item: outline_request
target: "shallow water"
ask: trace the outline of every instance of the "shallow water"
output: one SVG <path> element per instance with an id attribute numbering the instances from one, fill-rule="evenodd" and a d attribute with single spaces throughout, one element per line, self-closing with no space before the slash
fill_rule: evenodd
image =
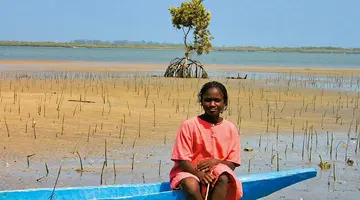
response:
<path id="1" fill-rule="evenodd" d="M 0 60 L 4 59 L 21 60 L 55 60 L 78 61 L 123 62 L 159 63 L 168 63 L 176 57 L 182 57 L 184 54 L 183 50 L 163 50 L 141 49 L 117 49 L 95 48 L 63 48 L 41 47 L 6 47 L 0 47 Z M 349 67 L 356 68 L 360 67 L 360 54 L 308 53 L 286 52 L 248 52 L 226 51 L 212 51 L 211 54 L 199 56 L 194 55 L 193 58 L 207 64 L 227 64 L 234 65 L 267 66 L 300 66 L 331 67 Z"/>

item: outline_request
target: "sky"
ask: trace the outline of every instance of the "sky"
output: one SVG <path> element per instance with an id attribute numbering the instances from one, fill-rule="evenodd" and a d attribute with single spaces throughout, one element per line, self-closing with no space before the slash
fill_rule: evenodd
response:
<path id="1" fill-rule="evenodd" d="M 168 8 L 172 5 L 179 6 L 182 1 L 178 0 L 0 0 L 0 40 L 37 41 L 44 41 L 67 42 L 78 39 L 82 39 L 146 41 L 178 43 L 182 42 L 182 31 L 173 28 Z M 204 4 L 211 13 L 211 20 L 210 31 L 215 38 L 212 42 L 214 46 L 251 46 L 272 47 L 326 46 L 347 47 L 360 47 L 360 27 L 359 23 L 360 15 L 360 0 L 205 0 Z"/>

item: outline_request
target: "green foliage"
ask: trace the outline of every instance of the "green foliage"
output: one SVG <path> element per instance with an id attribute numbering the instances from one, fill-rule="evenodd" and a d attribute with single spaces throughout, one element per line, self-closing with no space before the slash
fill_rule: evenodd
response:
<path id="1" fill-rule="evenodd" d="M 213 37 L 208 29 L 210 22 L 211 17 L 210 12 L 208 12 L 203 4 L 203 0 L 193 0 L 188 2 L 183 2 L 180 7 L 176 7 L 170 6 L 169 10 L 172 17 L 172 23 L 174 27 L 178 29 L 182 29 L 184 33 L 184 42 L 186 50 L 185 54 L 188 58 L 188 54 L 194 51 L 199 55 L 202 55 L 204 52 L 208 54 L 212 46 L 211 41 L 214 37 Z M 188 44 L 188 35 L 192 30 L 193 36 L 193 44 Z"/>

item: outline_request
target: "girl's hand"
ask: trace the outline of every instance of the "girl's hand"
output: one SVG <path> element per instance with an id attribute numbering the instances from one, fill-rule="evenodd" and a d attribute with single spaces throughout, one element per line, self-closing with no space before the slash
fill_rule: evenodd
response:
<path id="1" fill-rule="evenodd" d="M 199 179 L 201 183 L 201 184 L 206 185 L 210 184 L 211 183 L 215 180 L 215 177 L 210 174 L 211 173 L 206 173 L 202 171 L 199 171 L 196 175 Z"/>
<path id="2" fill-rule="evenodd" d="M 221 161 L 217 159 L 207 159 L 209 160 L 204 160 L 199 162 L 196 168 L 199 171 L 207 172 L 208 171 L 214 166 L 220 163 Z"/>

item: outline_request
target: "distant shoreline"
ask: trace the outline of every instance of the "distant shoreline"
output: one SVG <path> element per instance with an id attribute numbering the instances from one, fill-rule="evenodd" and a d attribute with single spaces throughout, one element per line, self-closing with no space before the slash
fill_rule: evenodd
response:
<path id="1" fill-rule="evenodd" d="M 0 71 L 13 71 L 22 72 L 29 71 L 49 71 L 53 72 L 56 71 L 79 72 L 121 72 L 165 72 L 165 71 L 169 63 L 153 63 L 131 62 L 108 62 L 86 61 L 80 61 L 34 60 L 0 60 Z M 259 73 L 266 73 L 307 74 L 330 75 L 328 74 L 349 75 L 360 75 L 360 68 L 334 67 L 336 68 L 322 67 L 296 66 L 280 66 L 242 65 L 216 64 L 204 64 L 205 68 L 208 70 L 212 70 L 224 72 Z"/>
<path id="2" fill-rule="evenodd" d="M 86 44 L 67 42 L 33 42 L 11 41 L 0 41 L 0 46 L 9 46 L 32 47 L 50 47 L 73 48 L 109 48 L 144 49 L 149 49 L 172 50 L 183 50 L 185 46 L 178 44 L 169 44 L 165 45 L 157 44 Z M 282 52 L 305 53 L 335 53 L 356 54 L 360 54 L 360 48 L 352 48 L 330 47 L 259 47 L 246 46 L 242 47 L 212 47 L 212 51 L 229 51 L 252 52 Z"/>

